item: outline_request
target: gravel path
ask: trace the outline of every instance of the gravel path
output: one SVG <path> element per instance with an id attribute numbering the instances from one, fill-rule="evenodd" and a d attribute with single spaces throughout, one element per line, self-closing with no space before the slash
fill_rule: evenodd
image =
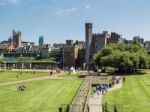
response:
<path id="1" fill-rule="evenodd" d="M 33 71 L 38 72 L 45 72 L 49 73 L 50 71 L 55 72 L 57 71 L 55 70 L 53 70 L 49 69 L 51 70 L 47 69 L 34 69 L 36 70 L 32 69 L 13 69 L 11 70 L 5 70 L 7 71 L 11 71 L 20 72 L 18 71 L 27 72 L 35 72 Z"/>
<path id="2" fill-rule="evenodd" d="M 64 74 L 64 72 L 60 72 L 62 73 L 54 74 L 51 76 L 46 76 L 35 78 L 22 80 L 17 81 L 13 81 L 4 83 L 0 83 L 0 86 L 2 86 L 14 84 L 25 82 L 33 81 L 40 80 L 49 80 L 60 79 L 64 79 L 61 77 L 60 76 Z"/>

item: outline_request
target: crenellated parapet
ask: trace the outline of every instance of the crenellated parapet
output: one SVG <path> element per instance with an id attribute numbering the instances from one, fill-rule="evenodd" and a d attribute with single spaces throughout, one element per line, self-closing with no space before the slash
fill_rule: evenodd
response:
<path id="1" fill-rule="evenodd" d="M 91 23 L 85 23 L 85 26 L 91 27 L 92 29 L 93 25 L 92 23 Z"/>
<path id="2" fill-rule="evenodd" d="M 93 36 L 102 36 L 102 33 L 93 33 Z"/>

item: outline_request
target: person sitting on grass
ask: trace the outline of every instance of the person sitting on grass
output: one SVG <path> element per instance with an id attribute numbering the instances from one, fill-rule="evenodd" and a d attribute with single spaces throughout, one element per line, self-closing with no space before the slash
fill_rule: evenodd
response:
<path id="1" fill-rule="evenodd" d="M 22 86 L 19 86 L 19 90 L 22 91 L 24 91 L 26 87 L 24 85 L 20 85 Z"/>

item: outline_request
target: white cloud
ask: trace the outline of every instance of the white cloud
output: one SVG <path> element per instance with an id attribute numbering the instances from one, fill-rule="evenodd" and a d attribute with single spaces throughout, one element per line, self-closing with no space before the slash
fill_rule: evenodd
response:
<path id="1" fill-rule="evenodd" d="M 0 0 L 0 4 L 3 5 L 8 3 L 11 4 L 17 4 L 21 1 L 23 0 Z"/>
<path id="2" fill-rule="evenodd" d="M 59 15 L 57 16 L 62 15 L 67 13 L 76 12 L 77 10 L 77 8 L 74 8 L 66 9 L 61 8 L 57 10 L 56 15 Z"/>
<path id="3" fill-rule="evenodd" d="M 7 0 L 9 3 L 16 4 L 20 2 L 22 0 Z"/>
<path id="4" fill-rule="evenodd" d="M 88 4 L 86 4 L 85 9 L 91 9 L 91 6 Z"/>

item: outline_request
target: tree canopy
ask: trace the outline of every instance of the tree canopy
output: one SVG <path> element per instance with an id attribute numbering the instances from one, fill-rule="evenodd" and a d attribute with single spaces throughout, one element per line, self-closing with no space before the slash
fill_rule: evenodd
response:
<path id="1" fill-rule="evenodd" d="M 95 64 L 101 67 L 111 67 L 115 68 L 120 71 L 131 71 L 139 69 L 145 69 L 150 67 L 150 57 L 147 53 L 144 47 L 141 45 L 136 41 L 134 41 L 133 44 L 129 45 L 121 43 L 122 44 L 110 44 L 105 47 L 100 51 L 93 55 L 94 62 L 97 63 Z"/>

